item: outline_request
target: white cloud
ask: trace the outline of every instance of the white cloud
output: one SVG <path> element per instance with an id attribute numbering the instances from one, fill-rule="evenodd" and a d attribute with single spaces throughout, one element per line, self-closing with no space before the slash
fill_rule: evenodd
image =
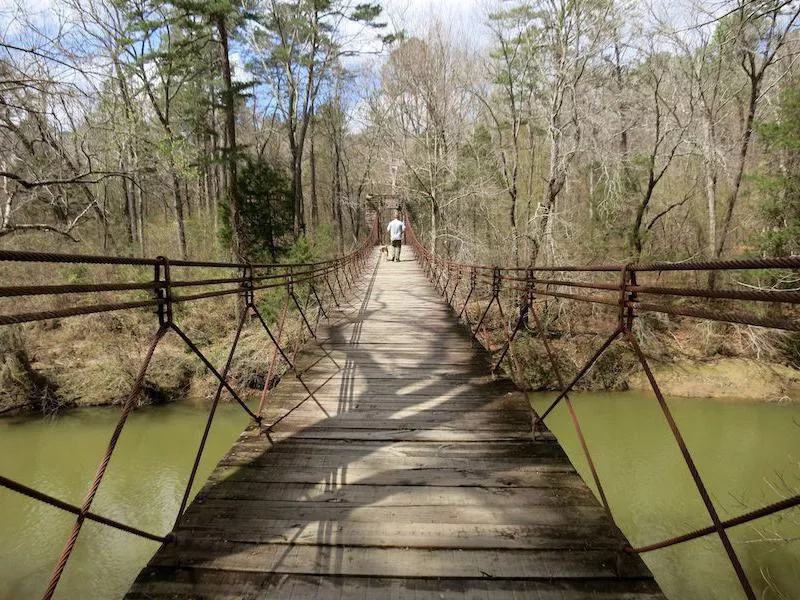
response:
<path id="1" fill-rule="evenodd" d="M 404 30 L 411 35 L 424 35 L 432 22 L 438 20 L 445 24 L 450 31 L 472 46 L 482 46 L 488 42 L 488 34 L 485 24 L 486 8 L 487 0 L 385 0 L 383 3 L 385 15 L 393 27 Z"/>

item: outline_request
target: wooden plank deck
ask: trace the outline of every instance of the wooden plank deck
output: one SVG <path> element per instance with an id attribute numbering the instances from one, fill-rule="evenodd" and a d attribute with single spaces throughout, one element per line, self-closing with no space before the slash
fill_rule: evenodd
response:
<path id="1" fill-rule="evenodd" d="M 664 598 L 642 561 L 621 551 L 626 539 L 611 523 L 554 438 L 532 440 L 530 412 L 523 396 L 509 382 L 488 377 L 489 356 L 472 346 L 468 337 L 404 247 L 404 263 L 378 261 L 360 284 L 359 294 L 319 334 L 321 345 L 310 343 L 297 360 L 315 397 L 309 398 L 295 377 L 286 377 L 274 391 L 265 420 L 273 425 L 269 436 L 249 427 L 225 456 L 186 513 L 174 543 L 161 547 L 126 595 L 129 600 L 199 598 L 414 598 L 659 599 Z"/>

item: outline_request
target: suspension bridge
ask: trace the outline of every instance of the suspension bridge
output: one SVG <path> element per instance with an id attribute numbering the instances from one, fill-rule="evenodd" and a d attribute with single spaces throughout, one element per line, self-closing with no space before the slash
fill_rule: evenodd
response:
<path id="1" fill-rule="evenodd" d="M 154 337 L 82 505 L 74 505 L 0 475 L 0 485 L 75 515 L 75 522 L 42 596 L 52 598 L 87 519 L 162 544 L 125 596 L 130 600 L 165 598 L 598 598 L 638 600 L 664 598 L 640 554 L 713 535 L 724 547 L 746 598 L 755 598 L 752 581 L 728 536 L 728 529 L 800 505 L 800 495 L 723 521 L 717 510 L 634 333 L 635 319 L 645 311 L 795 331 L 800 293 L 774 290 L 713 290 L 638 281 L 653 274 L 760 269 L 800 269 L 800 259 L 513 269 L 451 262 L 431 254 L 409 229 L 401 263 L 386 262 L 376 248 L 377 228 L 355 253 L 330 261 L 289 266 L 138 259 L 0 251 L 0 261 L 122 265 L 153 274 L 148 280 L 82 284 L 1 286 L 0 299 L 58 297 L 70 299 L 44 309 L 0 314 L 0 326 L 124 310 L 153 310 Z M 568 393 L 613 344 L 624 344 L 639 360 L 708 514 L 708 527 L 634 548 L 618 528 Z M 167 335 L 176 335 L 219 381 L 172 531 L 151 533 L 94 513 L 91 507 L 159 343 Z M 549 343 L 540 303 L 548 299 L 603 307 L 612 314 L 609 335 L 579 372 L 567 380 Z M 241 298 L 233 340 L 225 365 L 213 365 L 180 323 L 178 305 L 224 296 Z M 562 389 L 540 415 L 507 375 L 519 368 L 513 344 L 523 330 L 543 343 Z M 243 327 L 260 327 L 273 348 L 258 408 L 244 401 L 228 376 Z M 239 403 L 251 422 L 192 500 L 197 470 L 223 391 Z M 597 498 L 579 476 L 546 424 L 553 410 L 568 410 L 589 465 Z M 258 295 L 264 290 L 284 294 L 283 312 L 273 324 L 259 310 Z M 707 300 L 738 302 L 750 310 L 723 310 Z M 759 302 L 788 307 L 785 312 L 752 310 Z M 288 337 L 290 320 L 305 335 Z M 200 269 L 221 275 L 191 278 Z"/>

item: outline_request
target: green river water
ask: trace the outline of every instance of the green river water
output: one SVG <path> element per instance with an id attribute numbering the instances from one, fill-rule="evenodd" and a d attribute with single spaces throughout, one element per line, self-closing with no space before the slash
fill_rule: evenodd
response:
<path id="1" fill-rule="evenodd" d="M 710 521 L 657 404 L 650 395 L 626 394 L 580 394 L 574 400 L 616 520 L 634 545 L 643 544 L 708 525 Z M 673 399 L 670 404 L 723 519 L 787 496 L 800 490 L 800 405 L 773 405 Z M 160 534 L 170 530 L 205 419 L 205 410 L 187 403 L 142 409 L 131 416 L 93 508 L 98 513 Z M 79 505 L 119 413 L 114 409 L 82 409 L 51 419 L 0 419 L 0 473 Z M 39 598 L 73 521 L 71 516 L 0 488 L 0 600 Z M 120 598 L 156 548 L 156 544 L 87 521 L 56 596 L 63 599 L 100 600 Z M 731 530 L 732 539 L 761 599 L 800 599 L 800 508 Z M 744 598 L 718 538 L 710 536 L 681 546 L 648 554 L 644 557 L 670 600 L 726 600 Z M 205 478 L 248 421 L 237 406 L 223 406 L 218 414 L 200 474 Z M 566 410 L 559 407 L 548 421 L 582 475 L 589 477 Z M 540 409 L 554 394 L 536 395 L 533 402 Z"/>

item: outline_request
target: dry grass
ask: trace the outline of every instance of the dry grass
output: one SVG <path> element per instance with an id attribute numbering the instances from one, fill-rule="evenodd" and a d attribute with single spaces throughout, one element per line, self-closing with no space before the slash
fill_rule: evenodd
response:
<path id="1" fill-rule="evenodd" d="M 4 329 L 0 338 L 0 414 L 19 412 L 51 412 L 77 406 L 113 405 L 122 403 L 129 395 L 157 326 L 154 315 L 145 311 L 122 311 L 89 316 L 47 321 Z M 137 405 L 168 402 L 192 397 L 197 400 L 212 398 L 219 382 L 176 334 L 169 332 L 160 342 L 148 369 L 141 392 L 135 400 Z M 217 370 L 222 370 L 229 354 L 236 321 L 235 298 L 205 300 L 181 306 L 175 313 L 175 320 Z M 245 395 L 263 387 L 273 346 L 259 322 L 254 319 L 245 324 L 229 373 L 231 384 Z M 284 344 L 291 349 L 295 339 L 305 333 L 297 318 L 290 316 L 284 334 Z M 264 306 L 265 314 L 281 313 L 272 306 Z"/>
<path id="2" fill-rule="evenodd" d="M 800 336 L 761 328 L 677 317 L 659 313 L 642 313 L 635 321 L 634 332 L 652 367 L 669 380 L 681 380 L 687 364 L 707 365 L 702 374 L 704 384 L 697 389 L 710 396 L 730 395 L 730 370 L 725 360 L 735 360 L 738 369 L 748 361 L 765 368 L 770 374 L 771 391 L 764 399 L 791 397 L 800 377 Z M 536 304 L 537 311 L 546 328 L 549 343 L 563 380 L 569 383 L 617 324 L 616 308 L 603 305 L 548 300 Z M 511 350 L 512 361 L 506 361 L 504 368 L 523 388 L 539 390 L 560 389 L 558 376 L 531 317 L 529 328 L 518 333 Z M 578 390 L 624 390 L 632 386 L 641 387 L 643 376 L 637 359 L 627 344 L 618 339 L 598 360 L 593 367 L 574 387 Z M 505 341 L 499 314 L 494 307 L 485 319 L 492 346 L 500 349 Z M 474 329 L 490 298 L 471 299 L 466 311 Z M 512 302 L 504 302 L 507 325 L 512 326 L 517 319 Z M 688 395 L 688 387 L 675 384 L 674 388 L 679 395 Z M 454 303 L 460 309 L 466 297 L 461 294 Z"/>

